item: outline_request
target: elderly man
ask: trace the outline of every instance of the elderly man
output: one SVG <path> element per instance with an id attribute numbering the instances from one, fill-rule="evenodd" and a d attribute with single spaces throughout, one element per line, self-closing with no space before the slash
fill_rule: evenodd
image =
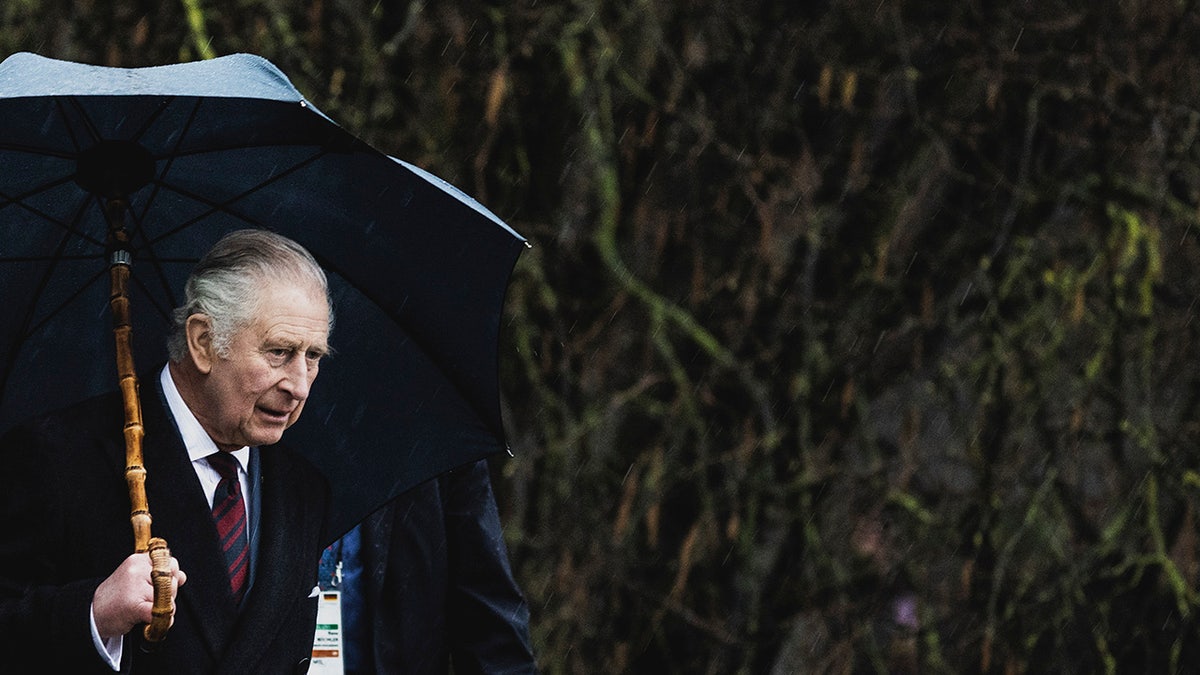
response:
<path id="1" fill-rule="evenodd" d="M 120 397 L 103 396 L 23 425 L 7 435 L 0 446 L 10 480 L 0 499 L 0 521 L 5 525 L 0 548 L 0 672 L 270 673 L 305 672 L 311 651 L 316 609 L 313 590 L 328 499 L 327 483 L 306 460 L 274 445 L 300 414 L 324 356 L 332 319 L 325 275 L 306 250 L 286 238 L 263 231 L 240 231 L 226 236 L 200 261 L 187 283 L 184 306 L 176 310 L 169 365 L 142 386 L 146 486 L 155 535 L 165 538 L 172 549 L 176 609 L 173 625 L 162 643 L 144 643 L 139 624 L 149 621 L 152 593 L 147 555 L 132 554 Z"/>

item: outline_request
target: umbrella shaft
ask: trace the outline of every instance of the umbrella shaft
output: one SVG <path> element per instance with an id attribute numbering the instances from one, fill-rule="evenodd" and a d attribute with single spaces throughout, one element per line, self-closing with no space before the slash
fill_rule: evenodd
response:
<path id="1" fill-rule="evenodd" d="M 143 464 L 142 441 L 144 433 L 136 372 L 132 348 L 132 329 L 128 293 L 130 269 L 126 261 L 113 263 L 110 268 L 111 293 L 110 304 L 112 313 L 118 375 L 125 416 L 124 433 L 126 448 L 126 465 L 125 476 L 131 501 L 131 523 L 134 531 L 135 553 L 149 552 L 151 558 L 154 595 L 151 621 L 144 629 L 144 638 L 150 642 L 158 642 L 166 635 L 174 610 L 170 594 L 172 575 L 170 569 L 170 554 L 165 541 L 151 537 L 151 520 L 145 488 L 146 471 Z M 114 236 L 120 245 L 125 243 L 123 236 Z"/>
<path id="2" fill-rule="evenodd" d="M 112 292 L 110 300 L 116 349 L 116 363 L 124 410 L 124 433 L 126 449 L 126 466 L 125 477 L 129 488 L 131 505 L 131 520 L 135 537 L 135 552 L 143 552 L 147 550 L 150 537 L 150 518 L 144 484 L 145 478 L 142 448 L 143 428 L 135 365 L 132 350 L 132 330 L 128 294 L 129 266 L 118 263 L 110 268 Z"/>

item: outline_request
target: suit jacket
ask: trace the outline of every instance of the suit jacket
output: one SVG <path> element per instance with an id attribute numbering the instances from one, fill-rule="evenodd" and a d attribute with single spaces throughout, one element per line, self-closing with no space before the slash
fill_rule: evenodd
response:
<path id="1" fill-rule="evenodd" d="M 175 623 L 163 641 L 153 646 L 142 641 L 140 625 L 125 638 L 122 671 L 136 673 L 287 673 L 307 671 L 315 625 L 316 599 L 308 597 L 314 586 L 329 493 L 323 477 L 305 460 L 277 446 L 258 450 L 255 496 L 259 535 L 253 582 L 240 608 L 235 605 L 211 513 L 155 377 L 155 387 L 143 391 L 144 461 L 153 536 L 163 537 L 189 578 L 177 595 Z M 0 650 L 5 656 L 0 669 L 27 672 L 112 673 L 94 649 L 89 623 L 91 598 L 97 586 L 134 550 L 128 491 L 124 478 L 123 413 L 119 396 L 109 394 L 19 426 L 0 440 L 0 460 L 9 463 L 7 487 L 0 496 L 0 520 L 6 532 L 0 545 Z"/>
<path id="2" fill-rule="evenodd" d="M 514 579 L 508 559 L 486 462 L 481 460 L 407 492 L 364 522 L 362 560 L 373 635 L 373 664 L 377 674 L 447 674 L 452 658 L 455 674 L 537 673 L 529 635 L 529 608 Z"/>

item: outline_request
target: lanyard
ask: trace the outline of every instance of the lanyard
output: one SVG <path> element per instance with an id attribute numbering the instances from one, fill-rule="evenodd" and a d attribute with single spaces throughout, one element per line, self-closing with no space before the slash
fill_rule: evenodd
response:
<path id="1" fill-rule="evenodd" d="M 338 541 L 326 548 L 322 554 L 318 574 L 318 585 L 323 590 L 332 590 L 340 588 L 343 582 L 343 546 L 340 538 Z"/>

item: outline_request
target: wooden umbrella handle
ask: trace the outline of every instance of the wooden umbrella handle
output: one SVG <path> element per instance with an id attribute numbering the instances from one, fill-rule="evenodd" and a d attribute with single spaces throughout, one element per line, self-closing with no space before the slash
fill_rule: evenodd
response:
<path id="1" fill-rule="evenodd" d="M 108 204 L 113 250 L 110 262 L 110 278 L 111 286 L 110 305 L 112 312 L 118 375 L 124 410 L 124 436 L 126 448 L 126 465 L 125 476 L 131 501 L 131 522 L 134 533 L 134 548 L 136 553 L 149 552 L 152 565 L 151 579 L 154 589 L 152 620 L 144 629 L 145 640 L 152 642 L 160 641 L 168 630 L 174 609 L 171 593 L 170 553 L 165 540 L 151 537 L 151 519 L 145 488 L 146 471 L 143 464 L 142 441 L 144 433 L 136 372 L 132 351 L 131 324 L 128 291 L 130 257 L 127 248 L 127 236 L 122 225 L 124 201 L 113 199 Z"/>
<path id="2" fill-rule="evenodd" d="M 136 553 L 148 552 L 152 565 L 151 576 L 154 593 L 151 622 L 144 627 L 144 637 L 149 642 L 161 641 L 169 628 L 174 609 L 171 597 L 171 585 L 170 552 L 165 539 L 150 536 L 151 519 L 147 506 L 144 484 L 145 470 L 138 458 L 138 464 L 127 467 L 125 473 L 131 500 L 131 522 L 134 532 Z M 141 429 L 133 435 L 139 448 L 136 454 L 140 455 Z M 127 432 L 127 445 L 131 435 Z"/>
<path id="3" fill-rule="evenodd" d="M 151 538 L 148 551 L 152 565 L 151 577 L 154 589 L 154 601 L 152 609 L 152 620 L 144 629 L 144 637 L 149 642 L 157 642 L 162 640 L 168 630 L 174 610 L 171 594 L 172 573 L 170 567 L 170 552 L 165 541 L 160 538 Z"/>

